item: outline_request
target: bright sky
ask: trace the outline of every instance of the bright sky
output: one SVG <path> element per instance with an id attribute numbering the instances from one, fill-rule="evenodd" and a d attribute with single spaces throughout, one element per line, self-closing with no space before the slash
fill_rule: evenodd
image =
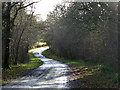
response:
<path id="1" fill-rule="evenodd" d="M 38 0 L 33 0 L 34 2 L 37 1 L 41 1 L 37 3 L 33 5 L 35 5 L 35 13 L 33 14 L 37 15 L 35 14 L 40 14 L 42 19 L 42 20 L 46 20 L 47 16 L 47 15 L 49 12 L 54 10 L 55 5 L 56 5 L 62 2 L 64 0 L 40 0 L 42 1 Z M 39 18 L 38 16 L 38 20 L 39 22 Z"/>

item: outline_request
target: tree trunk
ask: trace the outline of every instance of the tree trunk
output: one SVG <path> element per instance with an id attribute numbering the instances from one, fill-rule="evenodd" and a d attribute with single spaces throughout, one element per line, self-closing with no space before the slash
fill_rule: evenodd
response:
<path id="1" fill-rule="evenodd" d="M 2 16 L 3 22 L 2 20 L 3 27 L 4 27 L 2 31 L 5 32 L 2 34 L 4 34 L 2 39 L 3 39 L 5 49 L 4 47 L 3 51 L 4 49 L 4 54 L 3 58 L 4 56 L 3 60 L 4 58 L 3 62 L 4 60 L 3 64 L 3 68 L 6 69 L 10 69 L 9 64 L 9 50 L 10 36 L 10 10 L 11 2 L 9 2 L 8 1 L 7 6 L 5 11 L 2 12 L 4 12 Z"/>
<path id="2" fill-rule="evenodd" d="M 17 65 L 18 54 L 20 41 L 21 41 L 21 38 L 23 34 L 25 29 L 23 29 L 20 35 L 16 48 L 16 52 L 14 65 Z"/>

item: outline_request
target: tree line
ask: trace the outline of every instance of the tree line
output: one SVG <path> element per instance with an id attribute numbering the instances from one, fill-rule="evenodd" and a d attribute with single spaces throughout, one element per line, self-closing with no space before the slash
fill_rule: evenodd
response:
<path id="1" fill-rule="evenodd" d="M 3 2 L 2 5 L 2 62 L 3 68 L 9 68 L 9 65 L 12 64 L 16 65 L 18 63 L 22 63 L 29 62 L 28 51 L 33 45 L 35 43 L 41 39 L 43 39 L 49 46 L 51 51 L 60 57 L 68 58 L 70 59 L 77 60 L 81 58 L 87 61 L 100 62 L 98 63 L 108 64 L 108 63 L 112 65 L 117 66 L 116 64 L 118 60 L 118 49 L 118 32 L 117 27 L 118 17 L 117 9 L 118 7 L 118 3 L 89 2 L 77 2 L 65 3 L 61 5 L 57 5 L 53 11 L 48 14 L 47 19 L 46 21 L 42 21 L 38 22 L 36 21 L 36 17 L 33 15 L 34 11 L 32 10 L 34 2 L 26 5 L 24 2 Z M 25 11 L 27 6 L 31 6 L 31 13 L 29 14 Z"/>
<path id="2" fill-rule="evenodd" d="M 27 4 L 24 2 L 3 2 L 2 5 L 2 67 L 3 69 L 7 69 L 10 68 L 9 65 L 13 64 L 15 65 L 19 63 L 24 63 L 29 62 L 29 58 L 28 51 L 32 46 L 32 45 L 38 41 L 39 41 L 40 35 L 43 25 L 41 23 L 43 22 L 37 22 L 36 17 L 32 14 L 34 14 L 33 5 L 34 3 L 38 3 L 37 2 L 27 3 Z M 31 9 L 30 14 L 27 13 L 26 9 L 28 6 L 32 8 Z"/>
<path id="3" fill-rule="evenodd" d="M 48 44 L 50 48 L 51 51 L 60 57 L 63 57 L 75 60 L 82 59 L 86 60 L 86 61 L 90 60 L 94 62 L 98 62 L 103 64 L 107 64 L 109 63 L 111 65 L 117 66 L 118 58 L 117 50 L 118 48 L 118 32 L 117 28 L 118 16 L 117 10 L 118 6 L 118 3 L 113 3 L 107 2 L 109 3 L 97 2 L 74 2 L 72 3 L 60 5 L 57 5 L 53 12 L 50 13 L 47 18 L 46 23 L 47 28 L 45 30 L 44 39 Z"/>

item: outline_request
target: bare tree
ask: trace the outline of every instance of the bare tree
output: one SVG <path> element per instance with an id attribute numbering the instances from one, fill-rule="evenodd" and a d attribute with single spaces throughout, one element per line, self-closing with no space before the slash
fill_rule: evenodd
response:
<path id="1" fill-rule="evenodd" d="M 2 46 L 3 50 L 2 48 L 3 52 L 3 68 L 6 69 L 4 68 L 9 68 L 9 45 L 11 36 L 11 32 L 14 26 L 14 23 L 18 13 L 20 10 L 25 8 L 37 2 L 33 2 L 29 4 L 25 5 L 24 6 L 24 2 L 12 2 L 14 3 L 8 2 L 3 2 L 2 5 L 2 20 L 3 18 L 2 22 L 3 28 L 2 33 L 3 31 L 2 35 L 3 33 L 2 41 L 3 39 L 3 48 Z M 10 18 L 10 13 L 13 7 L 15 7 L 16 8 L 15 13 L 13 17 L 14 18 Z"/>

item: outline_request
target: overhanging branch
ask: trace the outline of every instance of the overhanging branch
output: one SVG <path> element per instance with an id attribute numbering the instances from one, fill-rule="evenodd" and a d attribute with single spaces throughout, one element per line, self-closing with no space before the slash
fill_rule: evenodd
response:
<path id="1" fill-rule="evenodd" d="M 23 6 L 22 7 L 22 3 L 19 5 L 21 6 L 17 8 L 13 18 L 11 20 L 11 30 L 13 28 L 15 19 L 16 19 L 17 15 L 19 11 L 20 10 L 25 8 L 29 6 L 34 4 L 35 3 L 39 3 L 37 2 L 33 2 L 27 5 Z M 13 3 L 15 4 L 11 6 L 16 6 L 14 5 L 18 3 Z"/>

